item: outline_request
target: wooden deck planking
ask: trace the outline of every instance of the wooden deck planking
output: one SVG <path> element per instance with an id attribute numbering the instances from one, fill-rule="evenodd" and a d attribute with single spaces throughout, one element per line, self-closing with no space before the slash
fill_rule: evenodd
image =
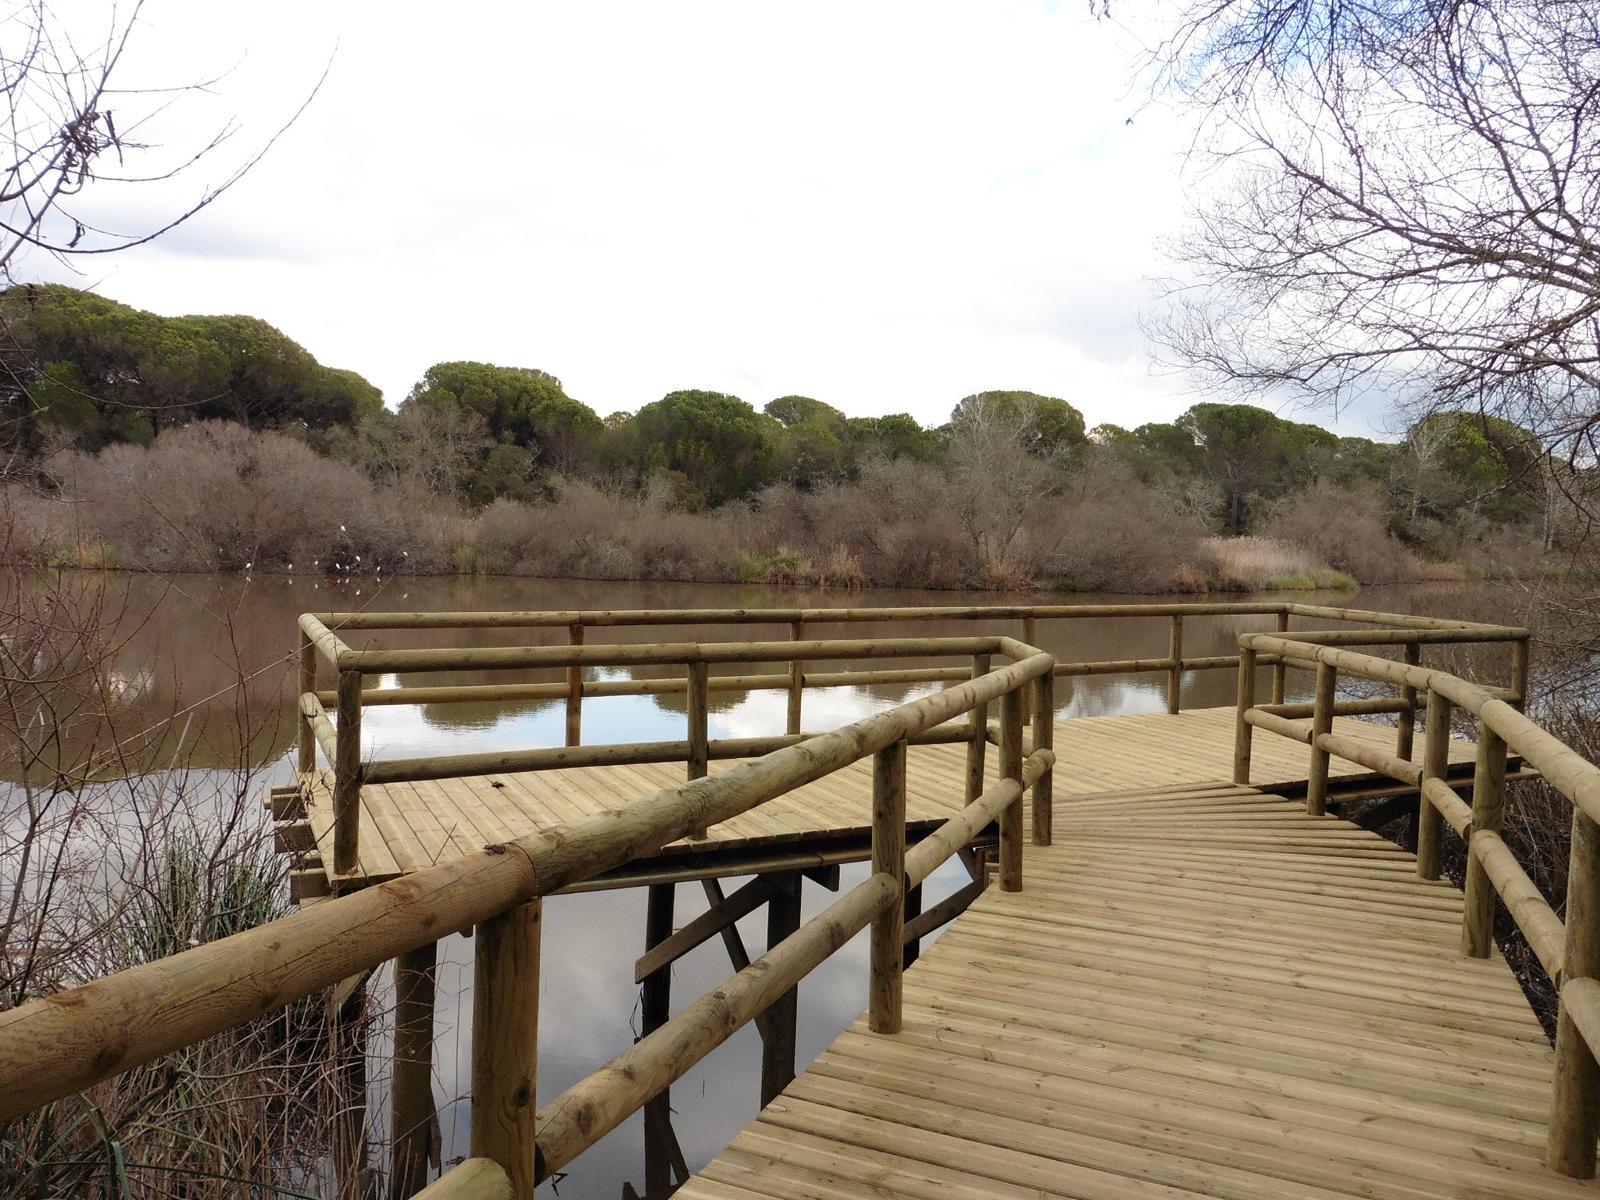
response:
<path id="1" fill-rule="evenodd" d="M 1218 784 L 1058 803 L 1054 846 L 1026 848 L 1023 892 L 986 891 L 906 975 L 904 1031 L 876 1036 L 858 1020 L 678 1194 L 686 1200 L 916 1196 L 929 1200 L 1046 1197 L 1413 1198 L 1594 1196 L 1597 1187 L 1552 1175 L 1541 1163 L 1553 1055 L 1504 961 L 1463 959 L 1458 948 L 1462 898 L 1450 884 L 1417 881 L 1409 854 L 1334 817 L 1313 818 L 1272 795 Z"/>
<path id="2" fill-rule="evenodd" d="M 357 879 L 375 882 L 474 851 L 484 845 L 569 821 L 683 782 L 683 764 L 668 763 L 513 773 L 363 787 Z M 1058 797 L 1220 781 L 1232 773 L 1233 707 L 1141 715 L 1071 719 L 1055 724 L 1055 793 Z M 861 762 L 712 828 L 704 842 L 680 842 L 662 852 L 752 849 L 825 837 L 864 836 L 870 828 L 870 762 Z M 965 746 L 912 746 L 908 760 L 908 818 L 915 830 L 927 829 L 955 814 L 963 800 Z M 1253 782 L 1268 788 L 1304 783 L 1310 751 L 1304 745 L 1258 731 L 1254 739 Z M 324 863 L 332 863 L 331 775 L 320 770 L 310 789 L 306 811 Z M 1393 727 L 1340 717 L 1335 730 L 1381 749 L 1393 750 Z M 1334 758 L 1329 773 L 1343 779 L 1369 775 L 1361 766 Z M 1469 742 L 1452 746 L 1452 761 L 1470 761 L 1474 750 Z M 999 752 L 991 745 L 986 765 L 992 778 Z M 710 763 L 713 775 L 735 764 Z"/>

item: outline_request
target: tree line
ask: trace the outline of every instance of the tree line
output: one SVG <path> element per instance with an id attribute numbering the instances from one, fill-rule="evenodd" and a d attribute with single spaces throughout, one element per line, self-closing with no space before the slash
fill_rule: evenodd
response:
<path id="1" fill-rule="evenodd" d="M 53 455 L 64 448 L 93 454 L 116 444 L 150 445 L 167 430 L 216 418 L 300 439 L 322 456 L 358 467 L 380 486 L 408 485 L 479 510 L 501 500 L 535 504 L 552 499 L 563 480 L 660 497 L 690 513 L 753 501 L 774 486 L 806 493 L 859 482 L 870 464 L 906 462 L 969 475 L 978 494 L 987 475 L 997 496 L 970 501 L 963 519 L 981 556 L 1003 555 L 1017 527 L 1014 510 L 1032 497 L 1058 492 L 1093 460 L 1114 460 L 1141 486 L 1177 496 L 1221 535 L 1255 532 L 1286 499 L 1318 487 L 1364 490 L 1380 500 L 1390 532 L 1413 546 L 1426 546 L 1465 521 L 1505 525 L 1538 524 L 1546 546 L 1560 542 L 1559 507 L 1536 436 L 1502 418 L 1460 410 L 1430 413 L 1395 443 L 1348 437 L 1247 404 L 1198 403 L 1172 422 L 1086 427 L 1081 410 L 1065 399 L 1018 390 L 987 390 L 960 399 L 944 424 L 928 428 L 906 413 L 854 418 L 819 399 L 789 394 L 758 407 L 734 395 L 699 389 L 674 391 L 629 413 L 598 414 L 544 370 L 457 361 L 432 365 L 395 410 L 385 408 L 379 390 L 355 372 L 327 367 L 274 327 L 251 317 L 163 317 L 61 285 L 28 285 L 0 293 L 3 434 L 12 474 L 32 472 L 49 488 Z"/>

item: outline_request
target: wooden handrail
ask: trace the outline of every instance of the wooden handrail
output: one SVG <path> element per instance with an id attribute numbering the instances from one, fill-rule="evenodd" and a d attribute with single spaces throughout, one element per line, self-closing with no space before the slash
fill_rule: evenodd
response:
<path id="1" fill-rule="evenodd" d="M 1422 767 L 1384 755 L 1317 729 L 1310 740 L 1318 753 L 1335 753 L 1421 784 L 1417 874 L 1428 879 L 1439 878 L 1439 825 L 1446 823 L 1466 840 L 1467 868 L 1461 942 L 1465 954 L 1484 958 L 1492 951 L 1493 900 L 1498 896 L 1559 991 L 1556 1057 L 1545 1161 L 1554 1172 L 1581 1178 L 1594 1177 L 1600 1124 L 1600 824 L 1600 769 L 1520 712 L 1527 686 L 1529 640 L 1523 630 L 1520 637 L 1485 638 L 1514 642 L 1511 686 L 1487 687 L 1421 664 L 1412 653 L 1402 663 L 1288 635 L 1245 634 L 1240 637 L 1241 657 L 1268 652 L 1287 662 L 1315 663 L 1322 681 L 1337 671 L 1401 687 L 1404 710 L 1411 713 L 1418 693 L 1428 696 L 1427 746 Z M 1504 816 L 1507 754 L 1518 756 L 1574 805 L 1565 923 L 1540 893 L 1499 833 Z M 1471 808 L 1443 778 L 1447 766 L 1450 713 L 1456 707 L 1478 719 L 1477 750 Z M 1241 677 L 1237 729 L 1246 748 L 1249 729 L 1260 727 L 1299 736 L 1299 726 L 1255 708 Z M 1330 682 L 1328 703 L 1318 688 L 1318 716 L 1332 713 Z M 1431 639 L 1424 633 L 1397 640 L 1409 649 Z"/>
<path id="2" fill-rule="evenodd" d="M 637 799 L 630 804 L 488 848 L 483 852 L 358 891 L 259 927 L 0 1013 L 0 1122 L 307 996 L 451 932 L 487 921 L 521 904 L 616 867 L 789 791 L 1030 684 L 1054 665 L 1049 655 L 1037 653 L 984 675 L 721 772 Z"/>

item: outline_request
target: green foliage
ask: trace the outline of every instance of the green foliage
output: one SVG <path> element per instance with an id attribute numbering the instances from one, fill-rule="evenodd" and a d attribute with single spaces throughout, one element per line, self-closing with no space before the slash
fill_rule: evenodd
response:
<path id="1" fill-rule="evenodd" d="M 1084 419 L 1080 411 L 1064 400 L 1027 391 L 999 390 L 980 392 L 963 398 L 952 413 L 951 424 L 957 424 L 974 409 L 986 406 L 1004 417 L 1026 423 L 1030 451 L 1043 457 L 1073 450 L 1088 443 Z"/>
<path id="2" fill-rule="evenodd" d="M 480 362 L 443 362 L 430 367 L 402 404 L 402 411 L 413 405 L 442 410 L 462 410 L 478 415 L 492 440 L 531 450 L 542 469 L 574 474 L 586 465 L 592 444 L 602 431 L 602 423 L 594 410 L 566 395 L 559 379 L 539 369 L 503 367 Z"/>
<path id="3" fill-rule="evenodd" d="M 224 417 L 257 428 L 292 427 L 320 430 L 352 423 L 381 410 L 381 393 L 356 373 L 323 367 L 302 347 L 265 322 L 246 316 L 160 317 L 85 291 L 59 285 L 26 285 L 0 292 L 0 314 L 11 346 L 3 365 L 10 386 L 4 395 L 5 439 L 11 449 L 32 452 L 47 438 L 65 438 L 88 451 L 123 442 L 147 444 L 160 429 L 209 418 Z"/>
<path id="4" fill-rule="evenodd" d="M 1452 507 L 1465 506 L 1491 519 L 1504 522 L 1527 518 L 1536 508 L 1535 488 L 1541 451 L 1537 437 L 1521 427 L 1497 417 L 1468 411 L 1449 411 L 1430 414 L 1408 429 L 1406 442 L 1429 477 L 1424 483 L 1424 504 L 1436 513 L 1447 513 Z"/>
<path id="5" fill-rule="evenodd" d="M 775 478 L 779 465 L 778 432 L 781 427 L 771 418 L 757 412 L 739 397 L 708 391 L 690 390 L 674 392 L 640 410 L 633 420 L 646 469 L 680 472 L 704 504 L 714 505 L 746 496 Z"/>

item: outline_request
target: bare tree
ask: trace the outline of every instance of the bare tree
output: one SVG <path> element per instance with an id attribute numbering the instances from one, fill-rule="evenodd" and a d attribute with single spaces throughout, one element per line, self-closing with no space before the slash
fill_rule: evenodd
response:
<path id="1" fill-rule="evenodd" d="M 1024 524 L 1036 503 L 1057 485 L 1057 472 L 1051 458 L 1030 454 L 1028 447 L 1036 440 L 1029 411 L 999 404 L 981 402 L 964 404 L 955 412 L 947 458 L 947 474 L 954 512 L 971 545 L 978 568 L 991 583 L 1003 583 L 1018 575 L 1011 556 Z"/>
<path id="2" fill-rule="evenodd" d="M 139 28 L 146 0 L 126 5 L 100 4 L 96 13 L 59 9 L 48 0 L 0 0 L 0 93 L 6 102 L 0 109 L 0 277 L 13 279 L 15 266 L 28 250 L 39 250 L 61 259 L 118 252 L 153 240 L 197 214 L 239 181 L 299 115 L 298 110 L 272 137 L 186 201 L 139 228 L 117 229 L 100 226 L 91 214 L 91 201 L 100 201 L 99 212 L 125 190 L 174 180 L 195 168 L 236 135 L 239 124 L 231 119 L 189 145 L 165 148 L 143 140 L 153 123 L 184 99 L 211 90 L 217 79 L 190 80 L 168 85 L 132 87 L 124 81 L 130 44 Z"/>
<path id="3" fill-rule="evenodd" d="M 1214 185 L 1175 251 L 1187 274 L 1154 324 L 1157 338 L 1185 365 L 1217 385 L 1338 404 L 1363 394 L 1385 395 L 1421 410 L 1468 409 L 1508 418 L 1536 432 L 1550 453 L 1582 467 L 1594 463 L 1600 414 L 1600 8 L 1587 0 L 1392 0 L 1349 6 L 1333 0 L 1192 0 L 1158 58 L 1167 78 L 1202 114 L 1196 156 Z"/>

